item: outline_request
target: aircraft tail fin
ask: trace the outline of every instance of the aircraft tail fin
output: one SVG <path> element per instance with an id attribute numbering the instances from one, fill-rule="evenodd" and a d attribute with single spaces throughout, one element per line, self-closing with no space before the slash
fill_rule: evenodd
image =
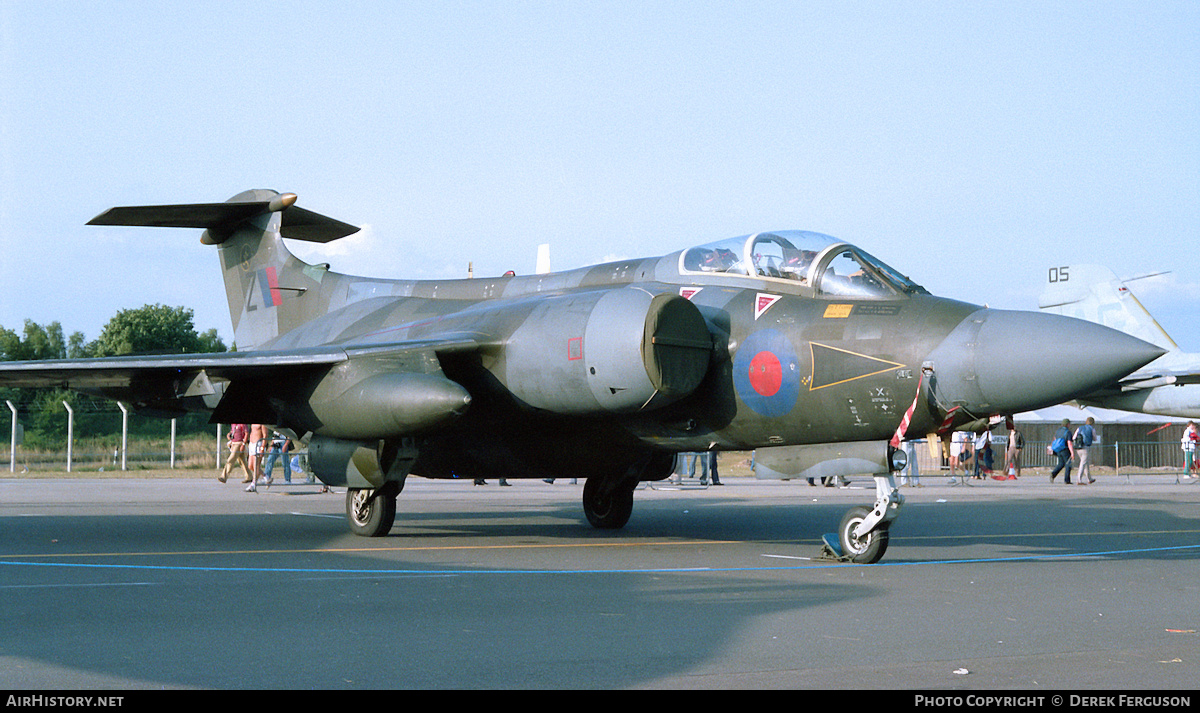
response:
<path id="1" fill-rule="evenodd" d="M 203 228 L 202 243 L 218 246 L 236 344 L 240 351 L 256 349 L 278 336 L 324 313 L 322 301 L 309 291 L 319 287 L 324 269 L 301 262 L 288 251 L 281 238 L 285 237 L 313 242 L 328 242 L 358 232 L 356 227 L 295 206 L 296 196 L 269 190 L 252 190 L 241 193 L 222 203 L 120 207 L 112 208 L 89 221 L 88 225 L 104 225 Z"/>
<path id="2" fill-rule="evenodd" d="M 1043 311 L 1093 322 L 1121 331 L 1172 352 L 1180 351 L 1178 346 L 1127 287 L 1126 282 L 1121 280 L 1109 268 L 1098 265 L 1072 265 L 1049 269 L 1045 288 L 1039 298 L 1039 308 Z"/>

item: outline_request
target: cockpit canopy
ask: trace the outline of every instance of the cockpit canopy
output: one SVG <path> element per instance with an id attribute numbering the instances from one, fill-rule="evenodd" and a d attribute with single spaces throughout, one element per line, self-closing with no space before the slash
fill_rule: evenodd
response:
<path id="1" fill-rule="evenodd" d="M 719 274 L 750 277 L 760 280 L 777 280 L 806 287 L 819 295 L 881 299 L 926 291 L 892 268 L 858 248 L 823 234 L 806 231 L 778 231 L 734 238 L 689 249 L 680 254 L 680 274 Z"/>

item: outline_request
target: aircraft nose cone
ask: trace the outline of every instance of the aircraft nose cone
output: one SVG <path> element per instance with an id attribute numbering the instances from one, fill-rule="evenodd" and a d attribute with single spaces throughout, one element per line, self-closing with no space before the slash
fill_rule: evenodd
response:
<path id="1" fill-rule="evenodd" d="M 1045 313 L 981 309 L 965 318 L 930 355 L 936 377 L 937 400 L 947 408 L 957 404 L 978 415 L 1028 411 L 1061 403 L 1094 391 L 1123 377 L 1165 353 L 1158 347 L 1115 330 L 1085 321 Z"/>

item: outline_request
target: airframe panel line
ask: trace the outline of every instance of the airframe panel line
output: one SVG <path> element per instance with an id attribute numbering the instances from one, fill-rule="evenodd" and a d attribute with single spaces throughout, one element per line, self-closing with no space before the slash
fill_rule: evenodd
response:
<path id="1" fill-rule="evenodd" d="M 152 571 L 206 572 L 298 574 L 345 574 L 378 576 L 393 575 L 544 575 L 729 573 L 767 571 L 786 571 L 843 567 L 905 567 L 973 563 L 993 563 L 1099 557 L 1132 554 L 1157 553 L 1200 549 L 1200 544 L 1166 547 L 1005 557 L 877 563 L 872 565 L 860 565 L 840 563 L 829 563 L 782 567 L 699 567 L 679 568 L 568 570 L 525 569 L 515 570 L 487 570 L 377 569 L 272 568 L 159 565 L 135 565 L 84 563 L 0 561 L 0 567 L 45 567 Z"/>

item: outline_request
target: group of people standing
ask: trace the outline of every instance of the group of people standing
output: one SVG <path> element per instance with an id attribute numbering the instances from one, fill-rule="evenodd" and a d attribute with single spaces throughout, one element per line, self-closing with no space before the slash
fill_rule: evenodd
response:
<path id="1" fill-rule="evenodd" d="M 993 458 L 991 432 L 987 430 L 977 434 L 969 431 L 953 433 L 948 458 L 951 471 L 950 485 L 958 485 L 956 478 L 961 467 L 963 480 L 992 478 L 998 480 L 1018 479 L 1021 474 L 1025 438 L 1012 421 L 1007 420 L 1008 441 L 1005 453 L 1004 470 L 998 474 L 992 474 Z M 1064 484 L 1088 485 L 1096 482 L 1091 466 L 1093 448 L 1099 441 L 1094 417 L 1087 417 L 1082 425 L 1074 428 L 1069 419 L 1063 419 L 1046 449 L 1047 454 L 1057 459 L 1048 477 L 1053 484 L 1061 472 Z M 1181 447 L 1184 458 L 1185 478 L 1200 482 L 1200 429 L 1193 420 L 1188 422 L 1181 439 Z M 1075 467 L 1075 481 L 1071 479 Z"/>
<path id="2" fill-rule="evenodd" d="M 289 454 L 292 444 L 287 436 L 276 431 L 270 431 L 264 424 L 232 424 L 227 439 L 228 455 L 218 480 L 225 482 L 235 466 L 240 466 L 244 474 L 243 484 L 247 484 L 246 492 L 256 492 L 258 484 L 271 485 L 274 464 L 282 459 L 285 483 L 291 484 L 291 467 Z"/>
<path id="3" fill-rule="evenodd" d="M 950 457 L 951 484 L 957 484 L 955 478 L 961 466 L 963 483 L 969 477 L 976 479 L 1014 480 L 1019 478 L 1023 466 L 1024 436 L 1010 418 L 1007 422 L 1008 441 L 1005 451 L 1004 470 L 998 474 L 993 474 L 994 459 L 990 430 L 985 430 L 978 434 L 967 432 L 955 432 L 952 437 Z M 1047 449 L 1048 454 L 1057 457 L 1057 463 L 1050 473 L 1050 481 L 1054 482 L 1060 472 L 1064 473 L 1064 483 L 1071 484 L 1071 465 L 1078 459 L 1076 478 L 1077 484 L 1090 484 L 1095 482 L 1091 469 L 1091 448 L 1096 441 L 1095 420 L 1089 416 L 1085 423 L 1072 431 L 1069 419 L 1064 419 Z"/>
<path id="4" fill-rule="evenodd" d="M 694 478 L 696 474 L 698 464 L 700 473 L 700 485 L 708 485 L 711 478 L 711 483 L 716 486 L 723 485 L 720 481 L 716 451 L 707 451 L 705 452 L 685 452 L 677 454 L 674 472 L 676 483 L 681 483 L 683 477 Z"/>
<path id="5" fill-rule="evenodd" d="M 1003 468 L 999 474 L 995 473 L 995 453 L 990 429 L 986 429 L 979 433 L 957 431 L 952 434 L 949 461 L 951 472 L 950 485 L 957 485 L 958 468 L 962 469 L 962 482 L 966 484 L 967 478 L 983 480 L 989 477 L 996 480 L 1015 480 L 1019 478 L 1023 463 L 1024 437 L 1013 421 L 1007 420 L 1008 440 L 1005 452 Z"/>

